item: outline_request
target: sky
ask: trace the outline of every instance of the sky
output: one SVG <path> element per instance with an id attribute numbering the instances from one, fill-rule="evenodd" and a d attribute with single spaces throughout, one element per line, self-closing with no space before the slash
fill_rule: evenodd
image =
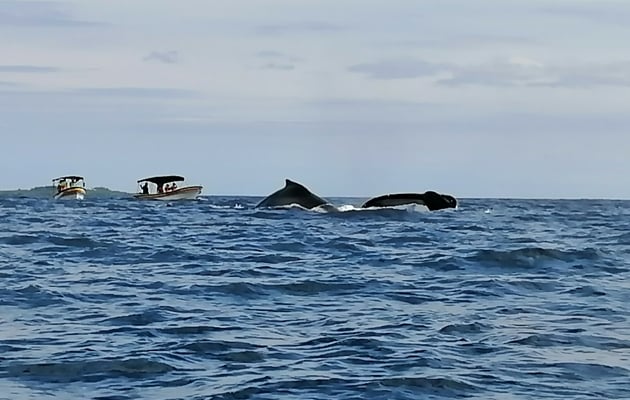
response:
<path id="1" fill-rule="evenodd" d="M 0 190 L 48 185 L 57 176 L 69 174 L 85 175 L 87 186 L 134 192 L 138 178 L 166 174 L 185 175 L 188 184 L 202 184 L 206 195 L 266 195 L 283 186 L 285 177 L 302 183 L 321 196 L 373 196 L 389 193 L 433 190 L 458 197 L 547 198 L 630 198 L 630 2 L 602 0 L 479 0 L 387 0 L 184 0 L 118 0 L 34 1 L 0 0 L 0 127 L 2 146 Z"/>

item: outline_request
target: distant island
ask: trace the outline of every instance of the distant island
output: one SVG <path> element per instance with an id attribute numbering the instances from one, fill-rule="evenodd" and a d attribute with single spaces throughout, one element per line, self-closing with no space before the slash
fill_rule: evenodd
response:
<path id="1" fill-rule="evenodd" d="M 5 190 L 0 190 L 0 197 L 17 197 L 40 198 L 52 198 L 55 192 L 55 188 L 52 186 L 42 186 L 29 189 Z M 97 187 L 93 188 L 87 188 L 87 193 L 86 198 L 112 198 L 129 197 L 133 194 L 130 193 L 112 190 L 104 187 Z"/>

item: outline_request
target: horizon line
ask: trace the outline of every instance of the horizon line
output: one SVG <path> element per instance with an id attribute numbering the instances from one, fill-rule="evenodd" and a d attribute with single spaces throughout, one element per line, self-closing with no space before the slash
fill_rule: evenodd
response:
<path id="1" fill-rule="evenodd" d="M 498 196 L 454 196 L 459 200 L 534 200 L 594 200 L 617 201 L 629 201 L 630 198 L 614 197 L 598 197 L 584 196 L 562 197 L 542 197 L 538 196 L 530 197 L 511 197 L 504 195 Z M 266 194 L 216 194 L 202 193 L 199 197 L 264 197 L 274 192 Z M 323 197 L 334 198 L 364 198 L 369 199 L 376 195 L 322 195 Z M 116 192 L 133 195 L 138 192 L 130 192 L 123 190 L 114 189 L 103 186 L 87 187 L 87 190 L 103 189 L 112 192 Z M 30 191 L 40 188 L 55 187 L 51 185 L 45 186 L 37 186 L 27 189 L 20 188 L 16 189 L 0 189 L 0 194 L 5 192 Z"/>

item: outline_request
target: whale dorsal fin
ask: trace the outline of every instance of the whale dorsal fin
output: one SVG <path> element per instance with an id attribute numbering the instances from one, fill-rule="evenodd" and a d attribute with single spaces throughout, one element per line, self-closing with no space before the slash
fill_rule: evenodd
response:
<path id="1" fill-rule="evenodd" d="M 256 207 L 279 207 L 296 204 L 308 209 L 329 203 L 327 201 L 310 192 L 305 186 L 289 179 L 285 179 L 285 187 L 276 191 L 261 201 Z"/>
<path id="2" fill-rule="evenodd" d="M 302 187 L 302 185 L 296 182 L 289 179 L 285 179 L 285 187 Z"/>

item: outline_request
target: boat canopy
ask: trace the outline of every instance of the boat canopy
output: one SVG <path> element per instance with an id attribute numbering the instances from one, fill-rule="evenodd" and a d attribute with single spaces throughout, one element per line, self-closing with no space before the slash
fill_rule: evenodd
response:
<path id="1" fill-rule="evenodd" d="M 80 176 L 61 176 L 63 177 L 56 178 L 52 180 L 53 182 L 58 181 L 66 180 L 68 179 L 77 181 L 79 180 L 83 180 L 84 178 Z"/>
<path id="2" fill-rule="evenodd" d="M 158 176 L 141 179 L 136 182 L 140 183 L 145 182 L 150 182 L 155 184 L 159 186 L 160 185 L 167 183 L 185 181 L 184 177 L 175 175 L 171 175 L 167 176 Z"/>

